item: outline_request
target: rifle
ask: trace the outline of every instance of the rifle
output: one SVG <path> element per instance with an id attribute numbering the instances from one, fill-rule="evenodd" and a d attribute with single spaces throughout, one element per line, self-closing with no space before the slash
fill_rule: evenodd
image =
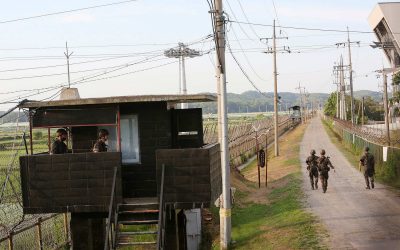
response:
<path id="1" fill-rule="evenodd" d="M 330 163 L 331 167 L 334 171 L 335 174 L 336 172 L 335 167 Z M 328 161 L 330 158 L 328 155 L 327 157 Z M 329 162 L 330 162 L 330 161 L 329 160 Z"/>

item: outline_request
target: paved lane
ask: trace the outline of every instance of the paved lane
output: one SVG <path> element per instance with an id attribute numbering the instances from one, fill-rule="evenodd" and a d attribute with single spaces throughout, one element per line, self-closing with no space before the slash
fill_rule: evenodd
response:
<path id="1" fill-rule="evenodd" d="M 353 167 L 329 139 L 319 118 L 314 118 L 310 123 L 305 133 L 301 146 L 300 155 L 302 164 L 302 169 L 304 180 L 304 188 L 306 195 L 306 201 L 310 211 L 319 217 L 329 232 L 330 238 L 330 245 L 332 249 L 400 249 L 400 196 L 398 192 L 391 191 L 381 184 L 377 183 L 374 190 L 366 190 L 363 175 Z M 318 154 L 323 147 L 326 151 L 327 155 L 331 157 L 331 161 L 336 168 L 336 173 L 330 171 L 327 193 L 323 194 L 319 181 L 319 190 L 311 190 L 308 174 L 306 169 L 305 160 L 311 149 L 315 149 Z"/>

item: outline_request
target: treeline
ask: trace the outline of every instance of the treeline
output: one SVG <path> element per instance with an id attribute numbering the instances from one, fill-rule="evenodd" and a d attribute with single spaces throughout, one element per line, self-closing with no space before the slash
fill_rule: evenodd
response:
<path id="1" fill-rule="evenodd" d="M 1 118 L 0 119 L 0 124 L 11 122 L 9 123 L 16 123 L 18 118 L 18 111 L 14 111 Z M 19 122 L 28 122 L 28 117 L 21 111 L 19 115 Z M 6 112 L 7 111 L 0 111 L 0 116 Z"/>
<path id="2" fill-rule="evenodd" d="M 228 99 L 227 108 L 229 113 L 235 113 L 258 112 L 273 112 L 273 93 L 270 92 L 262 94 L 256 91 L 247 91 L 241 94 L 228 93 Z M 284 92 L 279 93 L 280 99 L 279 109 L 283 111 L 292 106 L 301 104 L 300 103 L 299 93 Z M 203 113 L 210 113 L 214 114 L 217 113 L 217 102 L 210 102 L 212 103 L 208 103 L 194 104 L 189 107 L 198 107 L 203 108 Z M 309 97 L 310 102 L 317 103 L 321 103 L 322 106 L 329 96 L 329 94 L 321 93 L 311 93 Z"/>
<path id="3" fill-rule="evenodd" d="M 380 121 L 384 120 L 384 112 L 383 105 L 380 101 L 381 97 L 376 97 L 369 95 L 364 96 L 364 122 L 371 121 Z M 333 92 L 329 97 L 326 102 L 324 106 L 324 114 L 332 117 L 336 117 L 337 111 L 337 92 Z M 354 97 L 355 112 L 356 122 L 360 124 L 361 123 L 362 109 L 362 97 Z M 348 95 L 345 96 L 346 106 L 346 110 L 347 120 L 351 121 L 351 112 L 350 107 L 351 97 Z"/>

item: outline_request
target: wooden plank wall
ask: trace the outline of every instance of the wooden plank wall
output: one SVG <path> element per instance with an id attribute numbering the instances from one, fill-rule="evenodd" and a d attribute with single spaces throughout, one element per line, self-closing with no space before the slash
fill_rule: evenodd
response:
<path id="1" fill-rule="evenodd" d="M 72 212 L 107 212 L 110 200 L 111 190 L 113 178 L 114 167 L 118 167 L 117 180 L 117 200 L 121 201 L 121 176 L 120 172 L 121 156 L 120 152 L 108 153 L 86 153 L 76 154 L 20 156 L 23 197 L 24 213 L 49 213 Z"/>

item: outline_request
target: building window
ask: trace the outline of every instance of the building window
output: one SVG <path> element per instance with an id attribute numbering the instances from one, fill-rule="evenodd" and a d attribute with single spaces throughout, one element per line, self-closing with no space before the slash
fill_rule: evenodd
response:
<path id="1" fill-rule="evenodd" d="M 140 162 L 139 155 L 140 151 L 139 147 L 138 126 L 138 119 L 137 115 L 122 115 L 120 120 L 121 132 L 121 141 L 122 163 L 127 164 L 138 163 Z"/>

